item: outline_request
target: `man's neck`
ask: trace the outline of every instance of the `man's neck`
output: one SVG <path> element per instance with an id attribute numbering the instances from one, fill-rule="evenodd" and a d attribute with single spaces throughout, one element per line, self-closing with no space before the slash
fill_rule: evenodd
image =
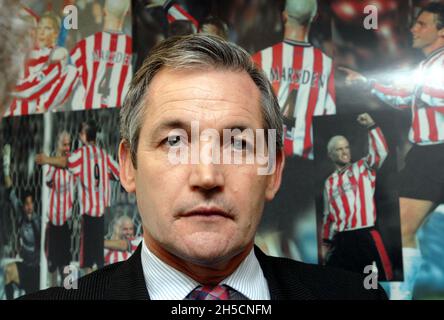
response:
<path id="1" fill-rule="evenodd" d="M 163 248 L 155 241 L 151 237 L 145 233 L 144 237 L 145 243 L 148 247 L 150 251 L 165 263 L 188 276 L 199 283 L 205 285 L 216 285 L 233 273 L 247 256 L 250 252 L 253 246 L 253 242 L 249 245 L 241 252 L 227 261 L 223 261 L 211 266 L 199 265 L 182 259 L 177 256 L 172 254 Z"/>
<path id="2" fill-rule="evenodd" d="M 287 23 L 285 27 L 284 35 L 284 39 L 302 42 L 307 42 L 308 40 L 308 35 L 309 27 L 298 26 L 298 27 L 290 25 Z"/>
<path id="3" fill-rule="evenodd" d="M 335 163 L 336 168 L 338 171 L 342 171 L 343 170 L 349 166 L 350 166 L 351 163 L 341 164 Z"/>
<path id="4" fill-rule="evenodd" d="M 113 17 L 106 17 L 104 24 L 103 30 L 105 31 L 116 32 L 121 32 L 123 27 L 123 21 L 119 19 L 117 19 Z"/>
<path id="5" fill-rule="evenodd" d="M 438 41 L 435 43 L 429 46 L 422 49 L 423 54 L 427 57 L 428 57 L 434 52 L 439 49 L 444 48 L 444 40 L 440 41 Z"/>

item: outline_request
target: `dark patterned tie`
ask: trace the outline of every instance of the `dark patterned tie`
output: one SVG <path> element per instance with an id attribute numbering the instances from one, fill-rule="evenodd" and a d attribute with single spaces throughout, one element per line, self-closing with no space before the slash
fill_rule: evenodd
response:
<path id="1" fill-rule="evenodd" d="M 227 287 L 219 285 L 215 286 L 210 286 L 206 285 L 208 286 L 199 286 L 192 291 L 188 296 L 187 299 L 192 300 L 229 300 L 229 291 Z"/>

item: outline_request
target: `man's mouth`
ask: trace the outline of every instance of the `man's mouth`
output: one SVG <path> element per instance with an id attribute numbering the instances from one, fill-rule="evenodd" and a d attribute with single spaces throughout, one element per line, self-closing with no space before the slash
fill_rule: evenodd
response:
<path id="1" fill-rule="evenodd" d="M 234 218 L 233 215 L 226 211 L 221 208 L 213 206 L 199 206 L 180 214 L 180 217 L 206 217 L 210 218 L 215 217 L 222 217 L 232 219 Z"/>

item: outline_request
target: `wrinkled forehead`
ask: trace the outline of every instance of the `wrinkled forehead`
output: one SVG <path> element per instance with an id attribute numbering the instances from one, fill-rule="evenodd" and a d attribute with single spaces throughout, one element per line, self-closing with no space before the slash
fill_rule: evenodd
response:
<path id="1" fill-rule="evenodd" d="M 349 141 L 344 137 L 338 137 L 335 142 L 334 147 L 337 148 L 348 147 L 349 145 Z"/>
<path id="2" fill-rule="evenodd" d="M 145 103 L 146 112 L 145 119 L 149 121 L 151 127 L 164 126 L 163 122 L 181 122 L 185 123 L 195 120 L 215 119 L 222 124 L 235 118 L 244 120 L 245 126 L 250 127 L 249 123 L 253 123 L 257 126 L 263 128 L 261 93 L 259 89 L 246 71 L 236 71 L 210 68 L 203 70 L 199 68 L 194 69 L 176 70 L 169 68 L 165 68 L 156 74 L 146 92 Z"/>

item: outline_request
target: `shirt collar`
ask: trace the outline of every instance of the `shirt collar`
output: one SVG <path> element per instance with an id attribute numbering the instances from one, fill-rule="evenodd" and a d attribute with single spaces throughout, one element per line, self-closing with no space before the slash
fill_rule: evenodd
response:
<path id="1" fill-rule="evenodd" d="M 341 174 L 348 170 L 352 165 L 353 163 L 351 162 L 349 163 L 343 167 L 342 168 L 338 168 L 334 171 L 338 174 Z"/>
<path id="2" fill-rule="evenodd" d="M 428 55 L 427 56 L 425 60 L 424 61 L 424 62 L 428 62 L 429 61 L 434 57 L 443 52 L 444 52 L 444 47 L 439 47 L 441 48 L 436 49 Z"/>
<path id="3" fill-rule="evenodd" d="M 252 249 L 248 255 L 235 271 L 220 283 L 231 287 L 246 297 L 251 300 L 270 300 L 270 295 L 267 282 L 259 263 Z"/>
<path id="4" fill-rule="evenodd" d="M 309 42 L 304 41 L 300 41 L 289 39 L 285 38 L 287 39 L 284 39 L 284 43 L 295 46 L 310 47 L 313 45 Z"/>
<path id="5" fill-rule="evenodd" d="M 190 292 L 200 285 L 198 282 L 172 267 L 161 260 L 151 252 L 143 240 L 141 256 L 142 265 L 146 286 L 151 300 L 182 300 L 186 298 Z M 226 285 L 234 289 L 249 299 L 254 300 L 270 300 L 270 295 L 267 283 L 253 249 L 235 271 L 220 283 Z"/>

